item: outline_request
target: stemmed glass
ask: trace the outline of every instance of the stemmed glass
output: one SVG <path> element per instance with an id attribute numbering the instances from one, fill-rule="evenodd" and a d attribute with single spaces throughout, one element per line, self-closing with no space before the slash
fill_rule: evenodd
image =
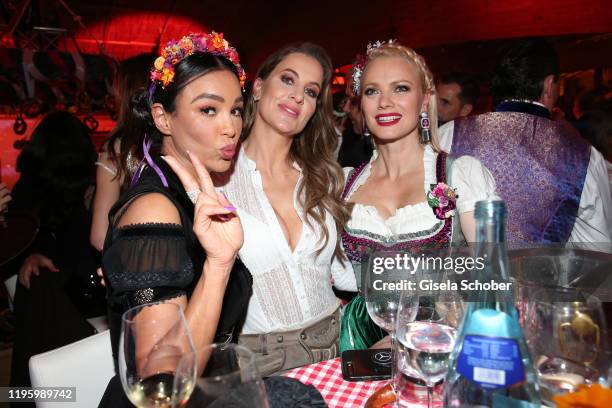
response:
<path id="1" fill-rule="evenodd" d="M 161 408 L 180 407 L 187 401 L 193 389 L 196 375 L 196 361 L 190 331 L 180 306 L 170 300 L 138 306 L 125 312 L 122 317 L 122 326 L 119 347 L 119 372 L 123 388 L 131 402 L 139 408 Z"/>
<path id="2" fill-rule="evenodd" d="M 447 375 L 449 358 L 453 348 L 458 327 L 463 319 L 464 307 L 461 298 L 456 292 L 437 292 L 418 290 L 420 291 L 403 291 L 400 298 L 398 310 L 396 336 L 398 342 L 395 365 L 394 388 L 398 397 L 398 405 L 409 404 L 415 397 L 414 386 L 405 377 L 421 380 L 427 385 L 428 406 L 432 408 L 434 386 Z M 420 273 L 420 278 L 432 281 L 440 281 L 440 276 Z"/>
<path id="3" fill-rule="evenodd" d="M 599 382 L 605 383 L 609 364 L 609 348 L 604 314 L 601 303 L 595 296 L 585 296 L 573 290 L 558 289 L 554 290 L 543 290 L 537 294 L 536 299 L 530 307 L 525 326 L 525 333 L 528 346 L 532 355 L 543 400 L 551 405 L 554 395 L 575 391 L 580 384 L 593 384 Z"/>
<path id="4" fill-rule="evenodd" d="M 256 366 L 254 354 L 248 349 L 242 346 L 230 343 L 226 344 L 216 343 L 196 350 L 197 359 L 200 363 L 196 383 L 196 387 L 188 403 L 186 408 L 195 407 L 201 408 L 206 407 L 213 408 L 217 407 L 252 408 L 268 408 L 268 401 L 265 386 Z"/>
<path id="5" fill-rule="evenodd" d="M 398 252 L 384 251 L 379 251 L 372 254 L 369 259 L 367 270 L 362 271 L 362 287 L 368 313 L 373 322 L 384 330 L 389 333 L 391 340 L 392 363 L 394 361 L 396 320 L 401 290 L 410 277 L 409 273 L 395 265 L 392 267 L 384 267 L 379 260 L 385 260 L 394 259 Z M 395 364 L 392 364 L 392 379 L 394 374 Z"/>

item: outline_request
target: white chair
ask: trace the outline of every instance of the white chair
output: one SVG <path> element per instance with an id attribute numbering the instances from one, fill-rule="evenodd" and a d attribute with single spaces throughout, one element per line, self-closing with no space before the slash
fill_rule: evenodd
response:
<path id="1" fill-rule="evenodd" d="M 101 333 L 109 329 L 108 320 L 106 315 L 102 315 L 102 316 L 95 317 L 87 319 L 88 322 L 95 328 L 97 333 Z"/>
<path id="2" fill-rule="evenodd" d="M 31 357 L 29 363 L 31 382 L 33 387 L 76 387 L 76 403 L 72 402 L 64 405 L 73 408 L 86 408 L 97 407 L 103 395 L 109 380 L 115 375 L 110 340 L 110 331 L 103 332 L 54 350 Z M 56 408 L 63 405 L 54 402 L 37 402 L 37 408 Z"/>

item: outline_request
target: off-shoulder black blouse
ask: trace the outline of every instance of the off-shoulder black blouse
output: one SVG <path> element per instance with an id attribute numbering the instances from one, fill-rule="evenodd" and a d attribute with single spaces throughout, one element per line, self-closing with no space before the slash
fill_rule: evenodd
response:
<path id="1" fill-rule="evenodd" d="M 103 250 L 102 263 L 106 283 L 112 344 L 115 361 L 121 327 L 121 315 L 130 308 L 142 304 L 184 295 L 190 297 L 200 277 L 205 257 L 205 253 L 192 229 L 194 208 L 177 176 L 163 160 L 156 158 L 155 161 L 167 179 L 168 187 L 164 186 L 159 176 L 149 167 L 145 168 L 136 185 L 124 193 L 109 212 L 109 226 Z M 224 341 L 232 333 L 238 334 L 245 315 L 249 299 L 252 293 L 252 277 L 246 267 L 237 259 L 232 270 L 225 295 L 220 320 L 217 327 L 217 341 Z M 172 201 L 180 215 L 181 225 L 154 223 L 140 224 L 117 227 L 121 217 L 135 198 L 148 193 L 161 193 Z"/>

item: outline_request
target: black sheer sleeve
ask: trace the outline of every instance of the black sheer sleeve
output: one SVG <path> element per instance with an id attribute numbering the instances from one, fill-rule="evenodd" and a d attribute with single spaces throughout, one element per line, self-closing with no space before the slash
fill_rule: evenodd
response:
<path id="1" fill-rule="evenodd" d="M 186 249 L 185 238 L 183 227 L 177 224 L 139 224 L 118 228 L 112 231 L 113 238 L 103 252 L 102 263 L 107 289 L 107 301 L 113 354 L 116 365 L 122 314 L 130 308 L 143 304 L 186 295 L 187 289 L 194 277 L 194 267 Z"/>
<path id="2" fill-rule="evenodd" d="M 116 306 L 121 305 L 124 310 L 131 307 L 183 294 L 194 278 L 194 266 L 190 257 L 187 252 L 184 233 L 182 227 L 176 224 L 137 224 L 116 229 L 112 244 L 105 250 L 102 262 L 105 276 L 109 289 L 109 300 Z"/>

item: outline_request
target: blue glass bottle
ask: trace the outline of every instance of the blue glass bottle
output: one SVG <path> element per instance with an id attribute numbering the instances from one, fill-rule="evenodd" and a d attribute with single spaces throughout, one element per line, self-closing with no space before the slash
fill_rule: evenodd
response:
<path id="1" fill-rule="evenodd" d="M 445 381 L 444 400 L 444 407 L 540 407 L 540 396 L 536 376 L 523 333 L 519 324 L 519 317 L 513 301 L 512 291 L 487 291 L 483 290 L 476 293 L 471 297 L 449 361 L 449 371 Z M 476 229 L 476 247 L 475 256 L 482 258 L 484 267 L 473 276 L 481 282 L 494 281 L 500 283 L 509 282 L 508 264 L 505 240 L 506 207 L 503 201 L 496 200 L 478 201 L 475 208 Z"/>

